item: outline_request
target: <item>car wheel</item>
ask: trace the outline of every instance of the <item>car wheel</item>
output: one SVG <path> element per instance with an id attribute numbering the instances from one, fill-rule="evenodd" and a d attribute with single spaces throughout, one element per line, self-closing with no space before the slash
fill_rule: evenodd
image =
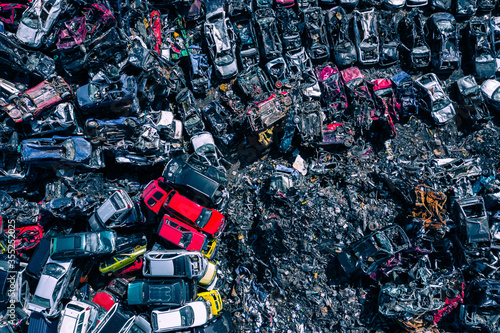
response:
<path id="1" fill-rule="evenodd" d="M 86 127 L 89 129 L 98 129 L 99 127 L 99 123 L 97 121 L 93 120 L 87 122 Z"/>
<path id="2" fill-rule="evenodd" d="M 130 119 L 126 119 L 124 122 L 125 125 L 131 129 L 135 130 L 137 128 L 137 124 L 134 120 Z"/>
<path id="3" fill-rule="evenodd" d="M 63 92 L 60 96 L 62 98 L 60 99 L 67 100 L 71 98 L 71 93 L 68 91 Z"/>
<path id="4" fill-rule="evenodd" d="M 344 142 L 344 146 L 348 148 L 352 147 L 353 146 L 354 140 L 352 137 L 348 137 Z"/>

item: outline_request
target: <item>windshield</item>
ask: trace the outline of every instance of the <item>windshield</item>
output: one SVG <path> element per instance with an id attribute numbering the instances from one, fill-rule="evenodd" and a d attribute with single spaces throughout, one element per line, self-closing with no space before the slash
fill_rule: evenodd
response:
<path id="1" fill-rule="evenodd" d="M 37 305 L 41 306 L 45 308 L 50 308 L 50 300 L 36 295 L 34 295 L 32 302 L 33 303 Z"/>
<path id="2" fill-rule="evenodd" d="M 434 102 L 433 110 L 439 110 L 443 109 L 449 105 L 450 103 L 450 101 L 444 97 L 439 99 Z"/>
<path id="3" fill-rule="evenodd" d="M 102 98 L 100 90 L 98 85 L 97 85 L 90 83 L 89 86 L 89 99 L 93 102 L 97 102 L 101 101 Z"/>
<path id="4" fill-rule="evenodd" d="M 181 317 L 181 325 L 184 326 L 191 326 L 194 322 L 194 314 L 193 310 L 190 306 L 186 306 L 186 307 L 180 309 L 179 312 L 179 313 Z"/>
<path id="5" fill-rule="evenodd" d="M 231 50 L 225 50 L 227 51 L 222 51 L 215 59 L 215 61 L 214 61 L 217 66 L 223 66 L 231 64 L 234 60 L 234 59 L 232 55 Z"/>
<path id="6" fill-rule="evenodd" d="M 447 33 L 450 33 L 454 31 L 455 29 L 455 25 L 449 20 L 441 20 L 436 22 L 436 25 L 440 31 Z"/>
<path id="7" fill-rule="evenodd" d="M 62 276 L 65 272 L 65 268 L 62 266 L 57 264 L 51 263 L 50 263 L 45 267 L 44 274 L 54 278 L 57 279 Z"/>
<path id="8" fill-rule="evenodd" d="M 76 153 L 75 144 L 73 140 L 66 140 L 62 145 L 62 155 L 65 159 L 70 160 L 74 160 L 76 155 Z"/>
<path id="9" fill-rule="evenodd" d="M 195 222 L 199 227 L 203 229 L 207 224 L 211 217 L 213 211 L 203 208 L 201 212 L 199 217 L 197 218 Z"/>
<path id="10" fill-rule="evenodd" d="M 24 24 L 30 28 L 35 29 L 40 29 L 40 22 L 37 16 L 34 12 L 30 11 L 23 17 L 22 22 Z"/>

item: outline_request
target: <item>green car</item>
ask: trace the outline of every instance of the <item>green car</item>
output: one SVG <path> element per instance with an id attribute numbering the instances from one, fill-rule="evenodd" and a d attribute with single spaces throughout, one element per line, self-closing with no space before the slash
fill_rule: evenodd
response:
<path id="1" fill-rule="evenodd" d="M 142 245 L 138 245 L 128 251 L 121 252 L 114 255 L 105 261 L 100 263 L 99 268 L 100 272 L 104 274 L 117 271 L 133 263 L 137 260 L 139 256 L 143 255 L 146 251 L 146 244 Z"/>
<path id="2" fill-rule="evenodd" d="M 192 281 L 188 282 L 182 279 L 166 279 L 162 280 L 137 280 L 130 283 L 127 292 L 127 305 L 152 305 L 174 307 L 179 307 L 184 305 L 188 302 L 192 301 L 196 292 L 196 286 Z"/>
<path id="3" fill-rule="evenodd" d="M 116 249 L 117 235 L 115 231 L 105 230 L 107 231 L 95 232 L 86 232 L 74 233 L 62 236 L 54 237 L 51 240 L 51 245 L 50 254 L 52 258 L 56 260 L 67 259 L 91 257 L 112 254 Z"/>

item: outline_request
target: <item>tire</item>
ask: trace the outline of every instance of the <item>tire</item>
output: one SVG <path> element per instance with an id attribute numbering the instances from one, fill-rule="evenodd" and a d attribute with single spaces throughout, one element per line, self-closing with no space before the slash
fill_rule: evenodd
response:
<path id="1" fill-rule="evenodd" d="M 126 119 L 124 122 L 125 126 L 126 126 L 131 129 L 134 130 L 139 126 L 137 124 L 134 120 L 130 119 Z"/>
<path id="2" fill-rule="evenodd" d="M 353 146 L 354 140 L 353 138 L 349 136 L 345 141 L 344 139 L 344 143 L 343 143 L 346 148 L 349 148 Z"/>
<path id="3" fill-rule="evenodd" d="M 96 131 L 99 127 L 99 123 L 98 122 L 94 120 L 89 120 L 91 121 L 88 121 L 86 125 L 87 129 L 91 130 L 96 129 Z"/>

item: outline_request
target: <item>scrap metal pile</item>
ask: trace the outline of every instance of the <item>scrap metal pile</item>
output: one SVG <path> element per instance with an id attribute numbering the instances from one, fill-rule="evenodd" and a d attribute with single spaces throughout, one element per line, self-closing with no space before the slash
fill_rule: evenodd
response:
<path id="1" fill-rule="evenodd" d="M 500 103 L 500 10 L 496 0 L 296 0 L 173 0 L 163 1 L 33 0 L 27 3 L 0 3 L 0 329 L 1 333 L 80 332 L 407 332 L 500 332 L 500 130 L 498 119 Z"/>

